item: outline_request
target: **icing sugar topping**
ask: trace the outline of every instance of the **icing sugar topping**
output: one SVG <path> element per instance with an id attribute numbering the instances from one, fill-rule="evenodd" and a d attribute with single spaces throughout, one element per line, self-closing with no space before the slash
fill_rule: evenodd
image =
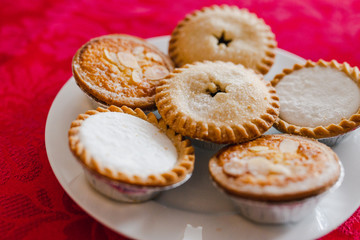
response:
<path id="1" fill-rule="evenodd" d="M 228 124 L 240 124 L 258 118 L 268 110 L 271 100 L 269 90 L 260 75 L 255 74 L 253 71 L 245 68 L 240 65 L 234 65 L 227 63 L 211 62 L 197 64 L 185 69 L 179 74 L 175 75 L 169 83 L 172 89 L 171 96 L 173 103 L 177 105 L 185 115 L 191 116 L 197 121 L 212 122 L 219 125 Z"/>
<path id="2" fill-rule="evenodd" d="M 86 149 L 94 159 L 96 159 L 101 168 L 107 168 L 130 175 L 136 175 L 142 177 L 146 177 L 152 174 L 159 174 L 171 170 L 177 162 L 177 153 L 176 149 L 168 137 L 157 128 L 150 123 L 141 119 L 127 114 L 111 112 L 107 112 L 90 116 L 83 123 L 80 128 L 80 140 Z"/>
<path id="3" fill-rule="evenodd" d="M 325 126 L 338 123 L 344 118 L 348 118 L 359 110 L 360 102 L 360 90 L 356 83 L 344 73 L 334 68 L 315 66 L 316 67 L 305 68 L 295 71 L 288 75 L 284 76 L 282 80 L 276 85 L 276 90 L 280 100 L 281 109 L 280 110 L 280 117 L 287 122 L 300 126 L 307 127 Z"/>

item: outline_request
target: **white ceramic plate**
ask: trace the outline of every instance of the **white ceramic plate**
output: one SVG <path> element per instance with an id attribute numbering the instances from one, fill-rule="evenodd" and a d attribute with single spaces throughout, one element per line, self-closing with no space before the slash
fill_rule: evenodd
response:
<path id="1" fill-rule="evenodd" d="M 206 163 L 215 152 L 196 148 L 196 164 L 194 173 L 191 179 L 180 187 L 162 194 L 154 200 L 140 204 L 126 204 L 113 201 L 99 194 L 89 186 L 85 180 L 82 169 L 70 152 L 68 146 L 67 132 L 71 122 L 80 114 L 91 108 L 87 98 L 76 85 L 72 77 L 63 87 L 55 98 L 48 115 L 45 134 L 46 146 L 49 161 L 54 172 L 61 185 L 74 201 L 78 204 L 90 215 L 108 227 L 131 238 L 153 240 L 165 239 L 182 240 L 187 223 L 194 227 L 202 227 L 202 236 L 204 240 L 248 239 L 313 239 L 325 235 L 350 217 L 360 204 L 360 193 L 358 185 L 360 181 L 360 149 L 360 131 L 356 131 L 337 146 L 334 149 L 339 156 L 345 168 L 345 177 L 342 186 L 335 192 L 326 196 L 318 206 L 315 212 L 299 223 L 278 226 L 268 225 L 260 225 L 246 220 L 235 213 L 228 199 L 224 195 L 214 188 L 210 182 Z M 286 67 L 291 67 L 295 63 L 303 63 L 304 59 L 278 48 L 275 64 L 265 78 L 269 79 Z M 167 36 L 148 39 L 166 53 L 169 38 Z M 198 234 L 199 230 L 188 228 Z"/>

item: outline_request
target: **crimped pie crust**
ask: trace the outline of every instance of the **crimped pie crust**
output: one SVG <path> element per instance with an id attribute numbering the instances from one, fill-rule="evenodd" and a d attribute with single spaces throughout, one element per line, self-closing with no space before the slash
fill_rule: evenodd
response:
<path id="1" fill-rule="evenodd" d="M 120 108 L 115 106 L 111 106 L 106 109 L 100 107 L 96 110 L 89 110 L 84 114 L 80 114 L 76 120 L 72 122 L 71 127 L 68 133 L 69 139 L 69 145 L 72 152 L 81 164 L 88 169 L 108 178 L 130 184 L 149 186 L 167 186 L 178 182 L 184 179 L 188 174 L 192 172 L 194 165 L 194 150 L 189 140 L 183 140 L 182 136 L 176 133 L 167 127 L 165 123 L 162 119 L 158 120 L 153 113 L 146 114 L 138 108 L 134 110 L 125 106 Z M 106 112 L 117 112 L 131 115 L 142 119 L 149 122 L 164 132 L 174 145 L 177 151 L 178 159 L 172 170 L 159 174 L 152 174 L 145 178 L 135 175 L 129 175 L 120 171 L 116 171 L 108 166 L 104 166 L 87 151 L 79 138 L 80 127 L 85 120 L 93 115 L 103 113 Z"/>
<path id="2" fill-rule="evenodd" d="M 299 200 L 308 197 L 320 194 L 333 186 L 340 176 L 341 168 L 337 155 L 327 146 L 313 139 L 292 135 L 283 134 L 279 135 L 265 135 L 253 141 L 241 144 L 225 147 L 212 157 L 209 163 L 209 171 L 214 181 L 227 192 L 233 195 L 248 199 L 264 201 L 284 201 Z"/>
<path id="3" fill-rule="evenodd" d="M 214 61 L 218 60 L 223 61 L 230 61 L 251 68 L 260 73 L 265 74 L 268 72 L 274 61 L 275 57 L 275 49 L 277 45 L 275 37 L 270 28 L 265 22 L 254 14 L 245 9 L 240 9 L 235 6 L 222 5 L 220 6 L 214 5 L 193 12 L 187 15 L 176 27 L 172 33 L 169 45 L 169 55 L 177 67 L 190 63 L 207 60 Z"/>
<path id="4" fill-rule="evenodd" d="M 314 138 L 318 139 L 323 138 L 327 138 L 337 136 L 348 132 L 360 126 L 360 105 L 359 110 L 351 116 L 347 118 L 342 118 L 341 122 L 335 122 L 326 126 L 306 127 L 302 126 L 298 126 L 285 121 L 281 117 L 281 109 L 280 112 L 280 116 L 274 124 L 275 128 L 282 132 Z M 274 87 L 287 75 L 304 68 L 313 68 L 317 66 L 335 69 L 346 74 L 350 79 L 354 81 L 360 89 L 360 75 L 358 67 L 352 67 L 346 62 L 341 64 L 334 60 L 329 62 L 322 60 L 315 62 L 309 60 L 303 65 L 295 64 L 292 69 L 284 69 L 283 72 L 275 76 L 271 82 Z M 298 84 L 301 84 L 300 79 Z M 340 89 L 342 86 L 339 86 Z M 346 106 L 342 106 L 345 108 Z"/>
<path id="5" fill-rule="evenodd" d="M 167 124 L 177 132 L 185 136 L 215 143 L 234 143 L 246 141 L 258 137 L 270 128 L 277 117 L 279 112 L 279 105 L 278 98 L 274 89 L 269 82 L 264 81 L 262 75 L 256 74 L 253 70 L 248 69 L 241 65 L 236 65 L 230 62 L 212 62 L 206 61 L 192 64 L 188 64 L 181 68 L 176 69 L 167 77 L 161 81 L 159 86 L 156 91 L 156 103 L 160 114 Z"/>
<path id="6" fill-rule="evenodd" d="M 138 107 L 144 110 L 151 110 L 155 109 L 154 94 L 155 96 L 155 89 L 160 79 L 166 76 L 173 68 L 171 60 L 157 48 L 144 40 L 140 38 L 123 34 L 111 34 L 92 39 L 81 47 L 74 56 L 72 64 L 73 75 L 78 85 L 85 93 L 98 102 L 107 106 L 112 105 L 120 106 L 124 105 L 134 108 Z"/>

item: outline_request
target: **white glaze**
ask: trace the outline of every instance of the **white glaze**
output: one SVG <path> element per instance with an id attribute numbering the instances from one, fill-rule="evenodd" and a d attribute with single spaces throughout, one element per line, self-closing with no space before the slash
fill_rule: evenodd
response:
<path id="1" fill-rule="evenodd" d="M 150 123 L 141 119 L 127 114 L 110 112 L 93 115 L 85 120 L 81 126 L 79 134 L 80 140 L 86 149 L 99 163 L 101 168 L 107 168 L 131 175 L 137 175 L 142 177 L 146 177 L 152 174 L 159 174 L 171 170 L 174 166 L 177 160 L 177 153 L 176 149 L 168 137 L 157 128 Z"/>
<path id="2" fill-rule="evenodd" d="M 305 68 L 295 71 L 290 74 L 285 76 L 276 86 L 276 90 L 280 100 L 280 117 L 287 122 L 300 126 L 307 127 L 325 126 L 339 123 L 344 118 L 348 118 L 359 110 L 360 102 L 360 90 L 356 83 L 352 80 L 344 73 L 336 69 L 316 66 L 312 68 Z"/>

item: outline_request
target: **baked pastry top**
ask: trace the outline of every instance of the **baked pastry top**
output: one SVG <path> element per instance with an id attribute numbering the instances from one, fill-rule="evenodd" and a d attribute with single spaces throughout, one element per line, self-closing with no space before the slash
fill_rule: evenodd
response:
<path id="1" fill-rule="evenodd" d="M 188 140 L 182 140 L 182 137 L 168 128 L 162 120 L 158 121 L 153 113 L 146 115 L 140 109 L 132 110 L 124 106 L 120 108 L 112 106 L 107 109 L 99 108 L 97 110 L 91 110 L 84 114 L 80 114 L 77 120 L 73 122 L 69 131 L 69 140 L 70 148 L 79 161 L 88 169 L 92 170 L 106 177 L 126 183 L 138 185 L 155 186 L 166 186 L 180 181 L 185 178 L 187 174 L 191 173 L 193 169 L 194 157 L 193 149 Z"/>
<path id="2" fill-rule="evenodd" d="M 218 60 L 223 61 L 230 61 L 251 68 L 260 73 L 264 74 L 268 72 L 274 61 L 276 44 L 275 37 L 269 26 L 265 24 L 263 20 L 259 18 L 254 14 L 249 12 L 245 9 L 240 9 L 235 6 L 229 6 L 225 5 L 219 6 L 215 5 L 210 7 L 206 7 L 200 10 L 197 10 L 187 16 L 177 25 L 172 34 L 169 46 L 169 54 L 177 67 L 197 61 L 209 60 L 214 61 Z"/>
<path id="3" fill-rule="evenodd" d="M 298 136 L 282 134 L 283 135 L 265 135 L 253 141 L 237 145 L 228 146 L 216 154 L 209 162 L 209 169 L 212 177 L 217 184 L 230 193 L 244 198 L 256 200 L 275 201 L 282 201 L 297 200 L 319 194 L 325 191 L 332 186 L 340 178 L 341 168 L 337 155 L 330 148 L 323 144 L 311 139 Z"/>
<path id="4" fill-rule="evenodd" d="M 357 68 L 352 68 L 346 63 L 340 64 L 336 61 L 326 62 L 321 60 L 316 63 L 308 60 L 305 65 L 295 65 L 293 69 L 285 69 L 284 72 L 276 76 L 272 82 L 276 90 L 279 97 L 281 106 L 279 118 L 274 126 L 284 132 L 318 138 L 330 137 L 345 133 L 359 126 L 360 126 L 360 76 Z"/>
<path id="5" fill-rule="evenodd" d="M 256 74 L 253 70 L 248 69 L 241 65 L 236 65 L 229 62 L 211 62 L 207 61 L 186 65 L 182 68 L 175 69 L 169 76 L 161 81 L 156 93 L 156 103 L 160 114 L 167 124 L 177 132 L 183 135 L 202 140 L 218 143 L 233 143 L 246 141 L 259 136 L 271 127 L 277 117 L 279 109 L 278 99 L 274 90 L 269 83 L 265 82 L 260 74 Z"/>
<path id="6" fill-rule="evenodd" d="M 120 106 L 125 105 L 133 108 L 138 107 L 144 110 L 150 110 L 155 108 L 154 96 L 156 87 L 160 79 L 168 75 L 173 68 L 170 59 L 154 46 L 139 38 L 122 34 L 113 34 L 92 39 L 80 48 L 74 57 L 72 65 L 74 78 L 81 89 L 91 97 L 102 104 Z"/>

